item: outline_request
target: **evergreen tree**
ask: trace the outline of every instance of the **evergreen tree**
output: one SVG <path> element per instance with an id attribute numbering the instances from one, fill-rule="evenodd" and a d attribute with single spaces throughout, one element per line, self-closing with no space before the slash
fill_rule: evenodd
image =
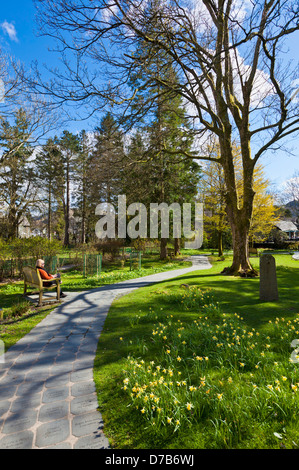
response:
<path id="1" fill-rule="evenodd" d="M 144 186 L 140 188 L 140 196 L 143 192 L 142 201 L 159 203 L 188 202 L 196 197 L 199 174 L 199 166 L 192 160 L 184 158 L 184 153 L 191 151 L 193 139 L 181 98 L 176 92 L 178 82 L 172 64 L 160 48 L 150 46 L 143 41 L 139 41 L 139 46 L 135 57 L 139 65 L 131 80 L 131 86 L 136 91 L 136 95 L 133 109 L 140 114 L 140 109 L 144 109 L 144 118 L 140 126 L 143 131 L 143 143 L 140 139 L 140 133 L 132 142 L 129 155 L 132 159 L 132 152 L 141 151 L 143 155 L 136 155 L 137 162 L 143 161 L 145 163 L 137 163 L 139 175 L 143 166 L 146 177 L 141 180 Z M 149 24 L 147 34 L 154 37 L 158 33 L 159 29 L 154 19 L 155 13 L 159 8 L 158 1 L 153 1 L 149 7 L 149 15 L 152 15 L 152 20 Z M 167 239 L 160 237 L 160 256 L 163 260 L 167 255 Z M 166 90 L 163 85 L 165 79 L 173 84 L 173 90 Z M 149 81 L 148 77 L 154 74 L 156 78 L 155 82 Z M 176 239 L 175 248 L 178 252 L 178 240 Z"/>
<path id="2" fill-rule="evenodd" d="M 79 151 L 79 137 L 73 134 L 68 131 L 63 131 L 62 135 L 58 142 L 62 155 L 64 171 L 64 190 L 61 194 L 61 198 L 63 205 L 65 223 L 64 238 L 64 246 L 70 246 L 70 215 L 71 193 L 71 184 L 74 178 L 74 164 L 75 158 Z"/>
<path id="3" fill-rule="evenodd" d="M 88 134 L 84 129 L 79 136 L 79 151 L 75 159 L 75 163 L 76 169 L 75 174 L 76 190 L 75 190 L 77 206 L 76 213 L 79 217 L 81 230 L 80 231 L 80 241 L 84 244 L 87 240 L 89 230 L 89 226 L 88 228 L 91 213 L 89 199 L 90 201 L 91 179 L 90 162 L 91 158 L 92 146 L 89 140 Z"/>
<path id="4" fill-rule="evenodd" d="M 118 124 L 114 119 L 110 111 L 102 119 L 100 125 L 95 131 L 95 142 L 94 151 L 91 159 L 92 177 L 92 191 L 95 203 L 104 202 L 117 204 L 117 197 L 120 193 L 121 187 L 121 173 L 124 162 L 124 152 L 123 135 Z"/>
<path id="5" fill-rule="evenodd" d="M 37 182 L 38 187 L 41 189 L 44 196 L 42 200 L 47 204 L 47 237 L 51 240 L 53 232 L 53 213 L 56 208 L 57 211 L 59 204 L 59 194 L 63 194 L 64 180 L 64 172 L 62 154 L 57 143 L 57 137 L 53 138 L 55 139 L 49 138 L 46 143 L 38 153 L 35 162 L 37 174 L 38 175 Z"/>
<path id="6" fill-rule="evenodd" d="M 103 203 L 108 203 L 113 204 L 117 209 L 118 195 L 122 194 L 122 168 L 124 164 L 124 152 L 123 135 L 118 124 L 113 117 L 111 112 L 107 112 L 101 121 L 99 126 L 95 129 L 93 149 L 88 162 L 88 221 L 89 233 L 92 238 L 96 236 L 94 230 L 97 220 L 95 213 L 95 209 L 98 204 Z"/>

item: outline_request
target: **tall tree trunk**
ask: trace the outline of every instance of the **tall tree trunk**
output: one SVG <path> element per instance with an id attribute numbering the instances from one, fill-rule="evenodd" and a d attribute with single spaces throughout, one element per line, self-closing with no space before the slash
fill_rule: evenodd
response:
<path id="1" fill-rule="evenodd" d="M 162 260 L 167 258 L 167 239 L 161 237 L 160 242 L 160 259 L 162 259 Z"/>
<path id="2" fill-rule="evenodd" d="M 241 217 L 239 218 L 234 218 L 231 222 L 232 231 L 233 237 L 233 263 L 229 270 L 233 273 L 238 273 L 246 275 L 252 271 L 252 267 L 249 260 L 248 245 L 248 235 L 249 229 L 244 222 Z"/>
<path id="3" fill-rule="evenodd" d="M 51 242 L 52 234 L 52 218 L 51 195 L 51 187 L 49 187 L 48 200 L 48 238 Z"/>
<path id="4" fill-rule="evenodd" d="M 179 253 L 180 255 L 180 240 L 179 238 L 175 238 L 174 241 L 174 253 L 176 257 Z"/>
<path id="5" fill-rule="evenodd" d="M 13 200 L 9 208 L 7 220 L 8 222 L 7 231 L 7 235 L 9 239 L 13 239 L 17 237 L 18 237 L 18 232 L 19 218 L 17 212 L 15 201 L 15 197 Z"/>
<path id="6" fill-rule="evenodd" d="M 10 239 L 14 239 L 18 237 L 18 220 L 15 211 L 10 211 L 8 217 L 7 237 Z"/>
<path id="7" fill-rule="evenodd" d="M 221 257 L 223 256 L 223 233 L 224 232 L 220 231 L 218 233 L 218 256 Z"/>
<path id="8" fill-rule="evenodd" d="M 82 228 L 81 237 L 81 243 L 84 244 L 86 243 L 86 215 L 85 202 L 85 198 L 83 202 L 82 215 L 82 223 L 81 230 Z"/>
<path id="9" fill-rule="evenodd" d="M 221 154 L 227 156 L 223 160 L 224 175 L 227 191 L 226 195 L 227 209 L 227 213 L 232 233 L 233 247 L 233 263 L 229 268 L 225 268 L 223 272 L 227 274 L 240 275 L 244 277 L 252 277 L 257 275 L 257 271 L 252 268 L 249 258 L 248 242 L 249 238 L 249 231 L 253 208 L 253 200 L 254 196 L 253 185 L 253 170 L 254 166 L 250 163 L 250 159 L 246 159 L 242 154 L 244 177 L 242 201 L 238 201 L 238 198 L 233 161 L 233 156 L 230 142 L 220 142 L 221 150 Z M 245 161 L 248 168 L 244 168 Z"/>
<path id="10" fill-rule="evenodd" d="M 82 218 L 82 222 L 81 231 L 82 229 L 81 236 L 81 243 L 84 244 L 86 243 L 86 182 L 85 163 L 83 168 L 82 195 L 82 215 L 81 213 Z"/>
<path id="11" fill-rule="evenodd" d="M 69 224 L 70 218 L 70 191 L 69 170 L 69 159 L 67 160 L 66 175 L 66 194 L 65 215 L 65 229 L 64 242 L 64 246 L 68 247 L 70 243 L 69 240 L 69 228 L 70 222 Z"/>
<path id="12" fill-rule="evenodd" d="M 230 274 L 238 274 L 244 277 L 252 277 L 257 275 L 257 271 L 253 269 L 250 262 L 248 245 L 249 237 L 250 219 L 251 215 L 243 208 L 241 209 L 235 209 L 234 211 L 228 210 L 228 215 L 232 232 L 233 248 L 233 261 L 232 265 L 224 270 L 225 273 Z"/>

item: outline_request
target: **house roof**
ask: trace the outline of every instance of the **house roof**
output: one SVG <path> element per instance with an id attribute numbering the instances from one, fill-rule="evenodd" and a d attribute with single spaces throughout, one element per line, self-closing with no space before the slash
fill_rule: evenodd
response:
<path id="1" fill-rule="evenodd" d="M 296 226 L 293 222 L 289 221 L 279 221 L 275 223 L 275 226 L 279 228 L 281 230 L 285 232 L 294 232 L 298 231 L 297 227 Z"/>

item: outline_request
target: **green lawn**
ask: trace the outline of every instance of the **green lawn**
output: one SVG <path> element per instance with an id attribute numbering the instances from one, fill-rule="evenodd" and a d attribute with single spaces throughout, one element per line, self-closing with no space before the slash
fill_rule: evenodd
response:
<path id="1" fill-rule="evenodd" d="M 288 362 L 293 351 L 289 343 L 299 337 L 298 315 L 299 281 L 299 264 L 288 255 L 276 255 L 276 262 L 280 300 L 276 303 L 259 301 L 259 279 L 246 279 L 219 275 L 229 261 L 220 262 L 214 259 L 213 268 L 207 271 L 200 271 L 138 290 L 115 301 L 110 310 L 99 342 L 94 371 L 100 409 L 103 415 L 106 434 L 115 448 L 262 448 L 299 448 L 298 412 L 299 408 L 299 365 Z M 224 336 L 220 338 L 218 328 L 224 324 Z M 252 258 L 252 263 L 258 268 L 258 258 Z M 170 369 L 173 374 L 173 380 L 168 375 Z M 180 286 L 187 283 L 192 289 Z M 236 333 L 241 339 L 235 341 Z"/>
<path id="2" fill-rule="evenodd" d="M 0 339 L 4 341 L 6 350 L 26 334 L 49 313 L 53 310 L 54 307 L 41 309 L 31 308 L 28 302 L 23 299 L 24 282 L 19 281 L 4 283 L 0 284 L 0 306 L 3 310 L 4 323 L 0 324 Z M 152 274 L 159 272 L 191 266 L 191 261 L 184 261 L 183 257 L 173 260 L 161 261 L 156 254 L 143 257 L 141 270 L 134 268 L 131 272 L 128 265 L 121 269 L 116 261 L 105 265 L 101 275 L 97 276 L 83 277 L 82 272 L 74 270 L 62 273 L 63 284 L 62 285 L 64 292 L 88 290 L 96 287 Z M 18 315 L 12 316 L 12 308 Z"/>

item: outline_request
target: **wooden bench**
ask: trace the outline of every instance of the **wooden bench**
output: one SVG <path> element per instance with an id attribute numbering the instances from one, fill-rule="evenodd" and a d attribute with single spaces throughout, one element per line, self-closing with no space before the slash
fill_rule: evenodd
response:
<path id="1" fill-rule="evenodd" d="M 56 288 L 57 292 L 57 301 L 60 301 L 60 280 L 55 278 L 50 281 L 41 279 L 40 273 L 38 269 L 28 266 L 24 267 L 23 266 L 24 284 L 24 296 L 32 294 L 27 293 L 27 286 L 35 287 L 39 293 L 39 299 L 38 306 L 42 306 L 43 296 L 43 289 L 49 289 Z M 43 285 L 45 283 L 53 281 L 56 283 L 56 287 L 54 284 L 50 286 Z"/>

